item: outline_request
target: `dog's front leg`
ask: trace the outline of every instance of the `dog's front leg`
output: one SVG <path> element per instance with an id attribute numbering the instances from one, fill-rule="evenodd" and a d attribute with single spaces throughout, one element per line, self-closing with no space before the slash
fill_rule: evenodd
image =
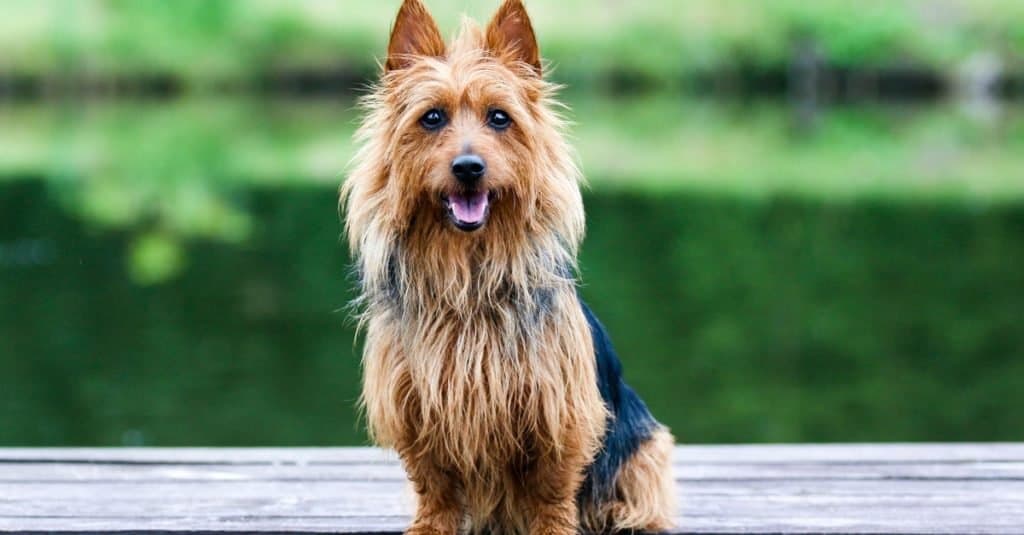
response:
<path id="1" fill-rule="evenodd" d="M 458 532 L 463 515 L 463 507 L 461 503 L 458 483 L 453 475 L 426 459 L 407 458 L 403 457 L 405 468 L 417 494 L 417 510 L 412 524 L 405 535 L 452 535 Z"/>
<path id="2" fill-rule="evenodd" d="M 586 462 L 584 456 L 575 453 L 565 452 L 557 458 L 553 456 L 540 459 L 528 478 L 525 498 L 530 507 L 531 518 L 529 524 L 530 535 L 575 535 L 578 530 L 578 518 L 576 495 L 581 484 Z"/>

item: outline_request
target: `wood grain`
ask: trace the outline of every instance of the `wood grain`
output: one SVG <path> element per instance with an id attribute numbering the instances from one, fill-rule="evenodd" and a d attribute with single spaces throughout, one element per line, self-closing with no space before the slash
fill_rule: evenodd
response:
<path id="1" fill-rule="evenodd" d="M 373 448 L 270 448 L 224 449 L 197 448 L 43 449 L 0 449 L 0 533 L 251 533 L 399 533 L 408 522 L 413 499 L 396 456 Z M 679 446 L 674 460 L 680 503 L 677 533 L 795 534 L 800 533 L 868 534 L 1024 533 L 1024 444 L 849 444 L 817 445 Z"/>

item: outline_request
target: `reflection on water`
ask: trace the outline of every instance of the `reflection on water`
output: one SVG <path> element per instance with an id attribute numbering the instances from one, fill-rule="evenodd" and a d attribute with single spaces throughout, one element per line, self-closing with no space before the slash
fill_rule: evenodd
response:
<path id="1" fill-rule="evenodd" d="M 1023 439 L 1018 413 L 1024 402 L 1024 332 L 1019 325 L 1024 283 L 1024 209 L 1012 203 L 986 207 L 960 203 L 921 203 L 890 200 L 841 203 L 804 197 L 748 198 L 698 192 L 603 188 L 587 196 L 589 231 L 583 254 L 584 294 L 610 329 L 626 363 L 628 378 L 684 442 Z M 357 444 L 365 441 L 355 413 L 359 371 L 352 329 L 341 309 L 351 296 L 333 185 L 256 186 L 236 183 L 223 191 L 227 202 L 248 221 L 243 238 L 182 238 L 158 210 L 120 224 L 80 216 L 83 197 L 69 194 L 60 181 L 37 177 L 0 184 L 0 445 L 308 445 Z M 132 275 L 136 259 L 124 253 L 148 235 L 166 237 L 180 252 L 148 252 L 159 267 L 161 254 L 177 255 L 182 267 L 158 284 L 140 284 Z"/>

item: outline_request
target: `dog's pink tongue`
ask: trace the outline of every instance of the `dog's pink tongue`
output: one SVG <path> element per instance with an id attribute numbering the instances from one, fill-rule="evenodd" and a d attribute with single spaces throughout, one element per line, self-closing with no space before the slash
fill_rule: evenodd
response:
<path id="1" fill-rule="evenodd" d="M 475 224 L 483 220 L 488 203 L 488 195 L 486 191 L 463 194 L 453 194 L 449 196 L 450 203 L 453 213 L 458 220 L 464 223 Z"/>

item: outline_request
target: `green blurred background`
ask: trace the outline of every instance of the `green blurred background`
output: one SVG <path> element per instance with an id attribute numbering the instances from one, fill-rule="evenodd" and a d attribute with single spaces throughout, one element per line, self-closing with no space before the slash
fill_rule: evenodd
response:
<path id="1" fill-rule="evenodd" d="M 1024 4 L 1018 0 L 687 0 L 528 0 L 542 47 L 572 111 L 572 135 L 588 179 L 588 237 L 582 252 L 583 293 L 609 329 L 626 365 L 627 378 L 683 442 L 1024 440 L 1024 111 Z M 356 445 L 366 441 L 354 407 L 359 388 L 358 344 L 344 308 L 353 293 L 335 195 L 352 150 L 356 99 L 375 74 L 398 0 L 6 0 L 0 8 L 0 314 L 0 445 Z M 447 34 L 455 29 L 462 11 L 484 19 L 498 0 L 426 0 Z"/>

